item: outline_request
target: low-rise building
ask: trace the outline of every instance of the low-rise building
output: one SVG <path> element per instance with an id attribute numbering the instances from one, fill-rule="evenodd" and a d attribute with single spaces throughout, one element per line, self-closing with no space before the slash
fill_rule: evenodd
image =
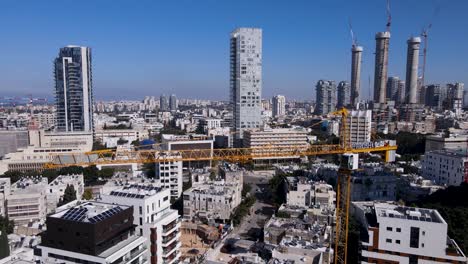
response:
<path id="1" fill-rule="evenodd" d="M 466 150 L 466 149 L 468 142 L 468 137 L 467 135 L 463 135 L 451 134 L 451 135 L 447 137 L 443 135 L 428 135 L 425 140 L 425 150 L 426 152 L 438 150 Z"/>
<path id="2" fill-rule="evenodd" d="M 36 129 L 29 129 L 29 141 L 31 145 L 37 148 L 72 148 L 80 151 L 81 152 L 87 152 L 92 150 L 93 142 L 93 133 L 84 131 L 47 131 Z"/>
<path id="3" fill-rule="evenodd" d="M 316 206 L 323 206 L 331 208 L 335 207 L 336 194 L 331 185 L 321 182 L 313 182 L 301 181 L 296 184 L 290 187 L 287 194 L 287 205 L 292 206 L 297 206 L 306 208 Z"/>
<path id="4" fill-rule="evenodd" d="M 77 199 L 81 199 L 84 192 L 84 179 L 82 174 L 75 175 L 60 175 L 55 179 L 49 183 L 46 193 L 47 213 L 51 213 L 55 211 L 57 205 L 63 197 L 65 193 L 67 186 L 73 186 L 74 190 L 75 190 Z"/>
<path id="5" fill-rule="evenodd" d="M 170 208 L 170 190 L 159 187 L 152 184 L 131 184 L 115 189 L 109 193 L 100 195 L 103 202 L 121 204 L 133 207 L 133 224 L 137 226 L 137 232 L 146 239 L 146 246 L 151 249 L 146 254 L 151 264 L 162 263 L 177 263 L 181 254 L 179 250 L 181 246 L 180 239 L 180 224 L 178 212 Z"/>
<path id="6" fill-rule="evenodd" d="M 229 164 L 225 164 L 221 170 L 221 179 L 213 181 L 205 181 L 193 184 L 193 187 L 185 191 L 183 195 L 184 215 L 184 219 L 191 220 L 197 219 L 209 221 L 218 221 L 225 222 L 229 220 L 232 213 L 237 206 L 241 203 L 243 180 L 242 172 L 236 170 Z"/>
<path id="7" fill-rule="evenodd" d="M 46 264 L 51 263 L 90 263 L 97 264 L 120 263 L 144 264 L 149 263 L 145 255 L 148 251 L 145 238 L 135 233 L 135 228 L 133 224 L 133 208 L 129 206 L 96 202 L 86 202 L 67 209 L 62 210 L 47 217 L 47 231 L 42 236 L 42 243 L 35 248 L 36 263 Z"/>
<path id="8" fill-rule="evenodd" d="M 389 203 L 357 202 L 353 202 L 351 210 L 362 225 L 367 229 L 368 235 L 368 239 L 363 239 L 361 249 L 361 263 L 436 263 L 466 263 L 467 259 L 454 240 L 450 239 L 447 234 L 448 225 L 437 210 L 401 206 Z"/>
<path id="9" fill-rule="evenodd" d="M 140 141 L 149 138 L 149 133 L 147 130 L 139 129 L 105 129 L 101 130 L 97 130 L 95 133 L 95 139 L 99 141 L 108 147 L 108 148 L 115 147 L 120 144 L 123 144 L 123 142 L 128 145 L 135 140 Z"/>
<path id="10" fill-rule="evenodd" d="M 47 210 L 46 205 L 46 191 L 48 187 L 48 183 L 47 178 L 37 177 L 28 177 L 20 179 L 11 186 L 10 193 L 6 197 L 6 210 L 8 218 L 14 221 L 16 225 L 26 225 L 31 222 L 41 221 L 45 219 Z"/>
<path id="11" fill-rule="evenodd" d="M 439 185 L 455 186 L 459 185 L 465 181 L 465 168 L 467 168 L 468 157 L 467 157 L 465 152 L 460 152 L 448 150 L 438 150 L 434 151 L 426 152 L 421 161 L 422 168 L 421 171 L 422 176 L 426 179 L 428 179 Z"/>

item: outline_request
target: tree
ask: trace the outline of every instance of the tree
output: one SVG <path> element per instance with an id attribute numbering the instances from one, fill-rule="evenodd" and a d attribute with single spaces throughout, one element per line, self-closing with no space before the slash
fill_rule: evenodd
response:
<path id="1" fill-rule="evenodd" d="M 14 221 L 9 219 L 7 215 L 6 217 L 0 216 L 0 231 L 4 226 L 8 235 L 9 234 L 13 233 L 14 229 Z"/>
<path id="2" fill-rule="evenodd" d="M 155 163 L 145 163 L 142 168 L 142 170 L 145 174 L 146 177 L 151 178 L 155 178 L 156 173 L 155 166 L 156 166 Z"/>
<path id="3" fill-rule="evenodd" d="M 7 232 L 5 227 L 2 227 L 0 233 L 1 231 L 0 238 L 0 259 L 2 259 L 9 256 L 10 254 L 10 250 L 8 241 Z"/>
<path id="4" fill-rule="evenodd" d="M 82 199 L 86 200 L 90 200 L 93 199 L 93 194 L 91 189 L 90 188 L 86 188 L 88 189 L 85 189 L 83 194 Z"/>
<path id="5" fill-rule="evenodd" d="M 251 190 L 251 186 L 245 183 L 243 184 L 242 193 L 242 197 L 246 197 L 247 193 L 249 193 Z"/>
<path id="6" fill-rule="evenodd" d="M 76 192 L 73 185 L 68 185 L 67 183 L 67 186 L 65 190 L 63 198 L 62 198 L 58 204 L 58 206 L 61 206 L 77 199 L 76 194 Z"/>

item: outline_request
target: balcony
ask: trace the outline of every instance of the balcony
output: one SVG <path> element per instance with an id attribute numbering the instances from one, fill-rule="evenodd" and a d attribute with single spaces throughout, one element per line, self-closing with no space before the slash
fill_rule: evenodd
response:
<path id="1" fill-rule="evenodd" d="M 181 243 L 178 241 L 174 241 L 173 243 L 166 247 L 163 247 L 163 257 L 166 256 L 170 256 L 175 250 L 180 248 L 181 247 Z"/>
<path id="2" fill-rule="evenodd" d="M 165 247 L 167 246 L 175 240 L 180 238 L 181 235 L 180 232 L 174 232 L 172 233 L 168 236 L 164 237 L 162 240 L 162 246 Z"/>
<path id="3" fill-rule="evenodd" d="M 123 257 L 121 261 L 115 263 L 118 264 L 130 263 L 133 261 L 143 254 L 147 249 L 147 248 L 148 247 L 144 246 L 139 249 L 135 249 L 131 252 Z M 140 263 L 146 263 L 146 259 L 142 259 L 144 260 Z"/>
<path id="4" fill-rule="evenodd" d="M 177 228 L 181 227 L 180 226 L 180 222 L 179 220 L 175 220 L 170 223 L 166 225 L 163 226 L 163 236 L 167 235 Z"/>
<path id="5" fill-rule="evenodd" d="M 163 262 L 161 263 L 166 264 L 171 264 L 175 262 L 175 260 L 178 260 L 180 258 L 181 254 L 179 251 L 176 251 L 171 254 L 171 255 L 167 257 L 163 257 Z"/>

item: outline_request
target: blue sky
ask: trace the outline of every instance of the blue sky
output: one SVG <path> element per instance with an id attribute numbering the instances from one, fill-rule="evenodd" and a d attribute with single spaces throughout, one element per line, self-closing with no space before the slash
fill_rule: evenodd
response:
<path id="1" fill-rule="evenodd" d="M 70 44 L 90 46 L 93 50 L 93 71 L 95 95 L 97 99 L 140 99 L 145 95 L 158 95 L 162 93 L 175 93 L 181 98 L 227 99 L 229 92 L 229 34 L 235 27 L 261 27 L 263 31 L 263 96 L 269 97 L 275 94 L 285 94 L 288 98 L 309 99 L 315 98 L 315 83 L 320 79 L 349 80 L 351 42 L 348 25 L 348 16 L 351 20 L 360 45 L 364 46 L 362 81 L 362 96 L 368 97 L 368 76 L 373 77 L 374 51 L 375 47 L 374 34 L 385 29 L 385 0 L 282 0 L 235 0 L 112 1 L 108 0 L 90 1 L 40 1 L 6 0 L 0 2 L 0 96 L 22 96 L 31 93 L 35 96 L 53 96 L 53 61 L 60 47 Z M 419 35 L 424 25 L 433 22 L 429 38 L 426 78 L 427 82 L 447 82 L 460 81 L 468 83 L 468 21 L 465 17 L 468 9 L 468 0 L 392 0 L 392 35 L 390 47 L 390 74 L 405 77 L 406 41 L 410 35 Z M 434 15 L 437 6 L 441 10 Z"/>

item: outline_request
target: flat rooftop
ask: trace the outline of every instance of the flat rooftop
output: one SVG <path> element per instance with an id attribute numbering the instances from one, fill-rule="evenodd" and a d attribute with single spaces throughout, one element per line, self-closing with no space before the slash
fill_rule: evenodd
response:
<path id="1" fill-rule="evenodd" d="M 130 207 L 128 206 L 111 204 L 99 202 L 85 202 L 85 203 L 77 205 L 71 208 L 61 211 L 50 216 L 54 218 L 60 218 L 64 220 L 72 221 L 77 222 L 82 222 L 94 224 L 110 217 Z"/>
<path id="2" fill-rule="evenodd" d="M 162 191 L 163 190 L 161 187 L 157 187 L 150 184 L 133 184 L 126 186 L 113 191 L 111 191 L 109 195 L 114 196 L 131 198 L 138 199 L 144 199 L 144 198 L 152 196 Z"/>
<path id="3" fill-rule="evenodd" d="M 386 204 L 375 204 L 374 206 L 377 219 L 380 218 L 390 218 L 411 220 L 418 221 L 438 223 L 446 223 L 443 219 L 437 211 L 438 210 L 420 208 L 408 207 L 385 203 Z"/>

